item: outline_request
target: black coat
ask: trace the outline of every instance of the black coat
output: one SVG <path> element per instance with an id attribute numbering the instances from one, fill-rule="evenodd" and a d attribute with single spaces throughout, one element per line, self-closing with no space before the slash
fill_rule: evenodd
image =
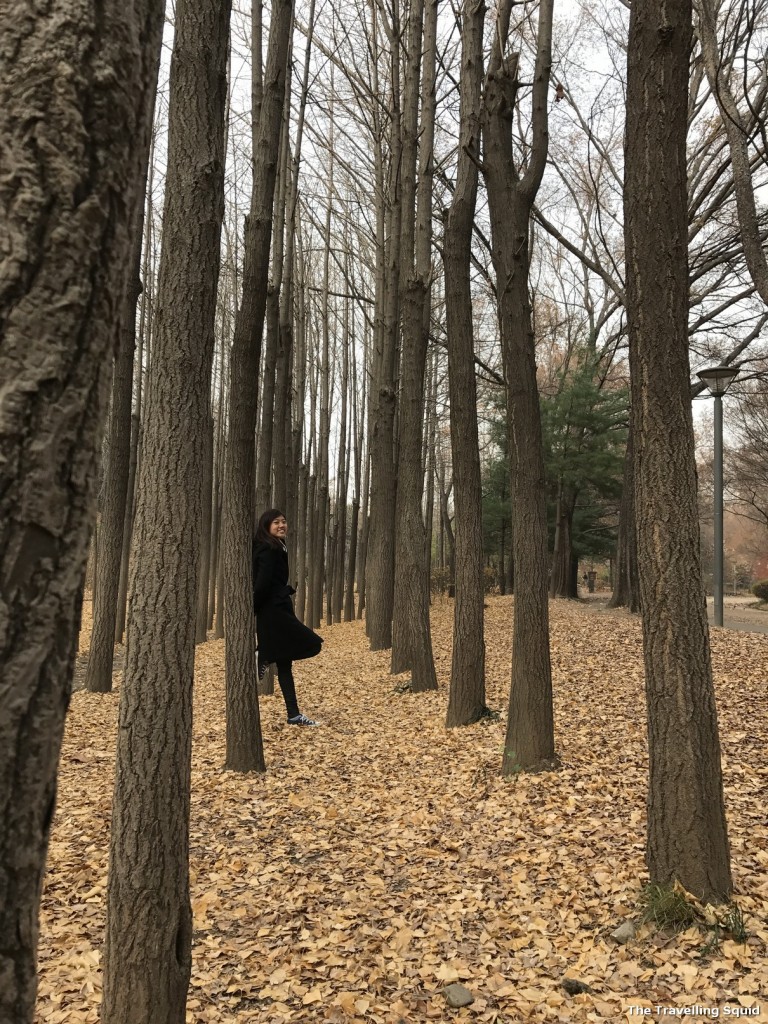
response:
<path id="1" fill-rule="evenodd" d="M 291 596 L 295 591 L 288 583 L 288 556 L 282 545 L 277 546 L 265 543 L 256 543 L 253 548 L 253 562 L 252 566 L 254 611 L 257 617 L 257 635 L 260 660 L 270 663 L 278 661 L 299 660 L 313 657 L 321 651 L 322 638 L 300 622 L 294 611 Z"/>

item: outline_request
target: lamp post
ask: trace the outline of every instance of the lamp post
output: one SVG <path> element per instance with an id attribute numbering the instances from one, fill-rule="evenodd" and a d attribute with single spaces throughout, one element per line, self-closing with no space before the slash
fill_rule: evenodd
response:
<path id="1" fill-rule="evenodd" d="M 723 601 L 724 579 L 723 548 L 723 461 L 722 398 L 738 372 L 738 367 L 718 366 L 701 371 L 697 374 L 715 399 L 714 416 L 714 625 L 723 627 Z"/>

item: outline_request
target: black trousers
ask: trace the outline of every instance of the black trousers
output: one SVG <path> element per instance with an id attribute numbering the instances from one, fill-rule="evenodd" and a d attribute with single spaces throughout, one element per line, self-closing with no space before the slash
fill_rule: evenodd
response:
<path id="1" fill-rule="evenodd" d="M 285 702 L 288 719 L 300 715 L 292 669 L 292 661 L 288 660 L 280 660 L 276 662 L 279 685 Z"/>

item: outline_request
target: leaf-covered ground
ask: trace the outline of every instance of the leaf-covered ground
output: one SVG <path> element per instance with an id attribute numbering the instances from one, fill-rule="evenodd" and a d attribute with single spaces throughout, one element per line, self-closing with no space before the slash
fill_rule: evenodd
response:
<path id="1" fill-rule="evenodd" d="M 768 799 L 768 636 L 712 630 L 736 899 L 747 917 L 748 942 L 725 941 L 702 956 L 707 937 L 695 927 L 673 938 L 646 927 L 630 945 L 618 945 L 610 933 L 635 911 L 644 882 L 645 719 L 639 622 L 623 614 L 558 602 L 552 605 L 552 646 L 560 772 L 503 779 L 498 776 L 506 724 L 503 720 L 447 732 L 444 725 L 451 642 L 452 604 L 433 608 L 433 636 L 441 688 L 436 695 L 395 694 L 386 653 L 369 653 L 361 622 L 327 627 L 324 653 L 295 672 L 302 709 L 322 722 L 322 729 L 288 728 L 280 696 L 262 699 L 267 776 L 239 776 L 224 771 L 223 641 L 198 648 L 191 834 L 194 923 L 194 962 L 187 1016 L 188 1022 L 335 1022 L 345 1024 L 456 1021 L 484 1022 L 638 1020 L 640 1005 L 711 1017 L 713 1009 L 768 1019 Z M 117 697 L 80 693 L 73 696 L 61 764 L 59 797 L 43 903 L 39 1021 L 97 1022 Z M 488 703 L 505 709 L 510 671 L 511 599 L 490 598 L 487 610 Z M 468 1008 L 449 1009 L 441 990 L 458 979 L 476 998 Z M 577 978 L 593 990 L 573 996 L 563 989 L 564 978 Z M 87 616 L 80 651 L 87 651 Z"/>

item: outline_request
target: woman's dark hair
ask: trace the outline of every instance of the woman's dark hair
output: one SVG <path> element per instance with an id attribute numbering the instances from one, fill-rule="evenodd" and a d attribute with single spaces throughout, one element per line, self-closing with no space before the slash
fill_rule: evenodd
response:
<path id="1" fill-rule="evenodd" d="M 268 509 L 260 516 L 255 536 L 256 543 L 266 543 L 272 546 L 280 547 L 281 543 L 279 539 L 270 534 L 269 529 L 272 522 L 285 514 L 277 509 Z"/>

